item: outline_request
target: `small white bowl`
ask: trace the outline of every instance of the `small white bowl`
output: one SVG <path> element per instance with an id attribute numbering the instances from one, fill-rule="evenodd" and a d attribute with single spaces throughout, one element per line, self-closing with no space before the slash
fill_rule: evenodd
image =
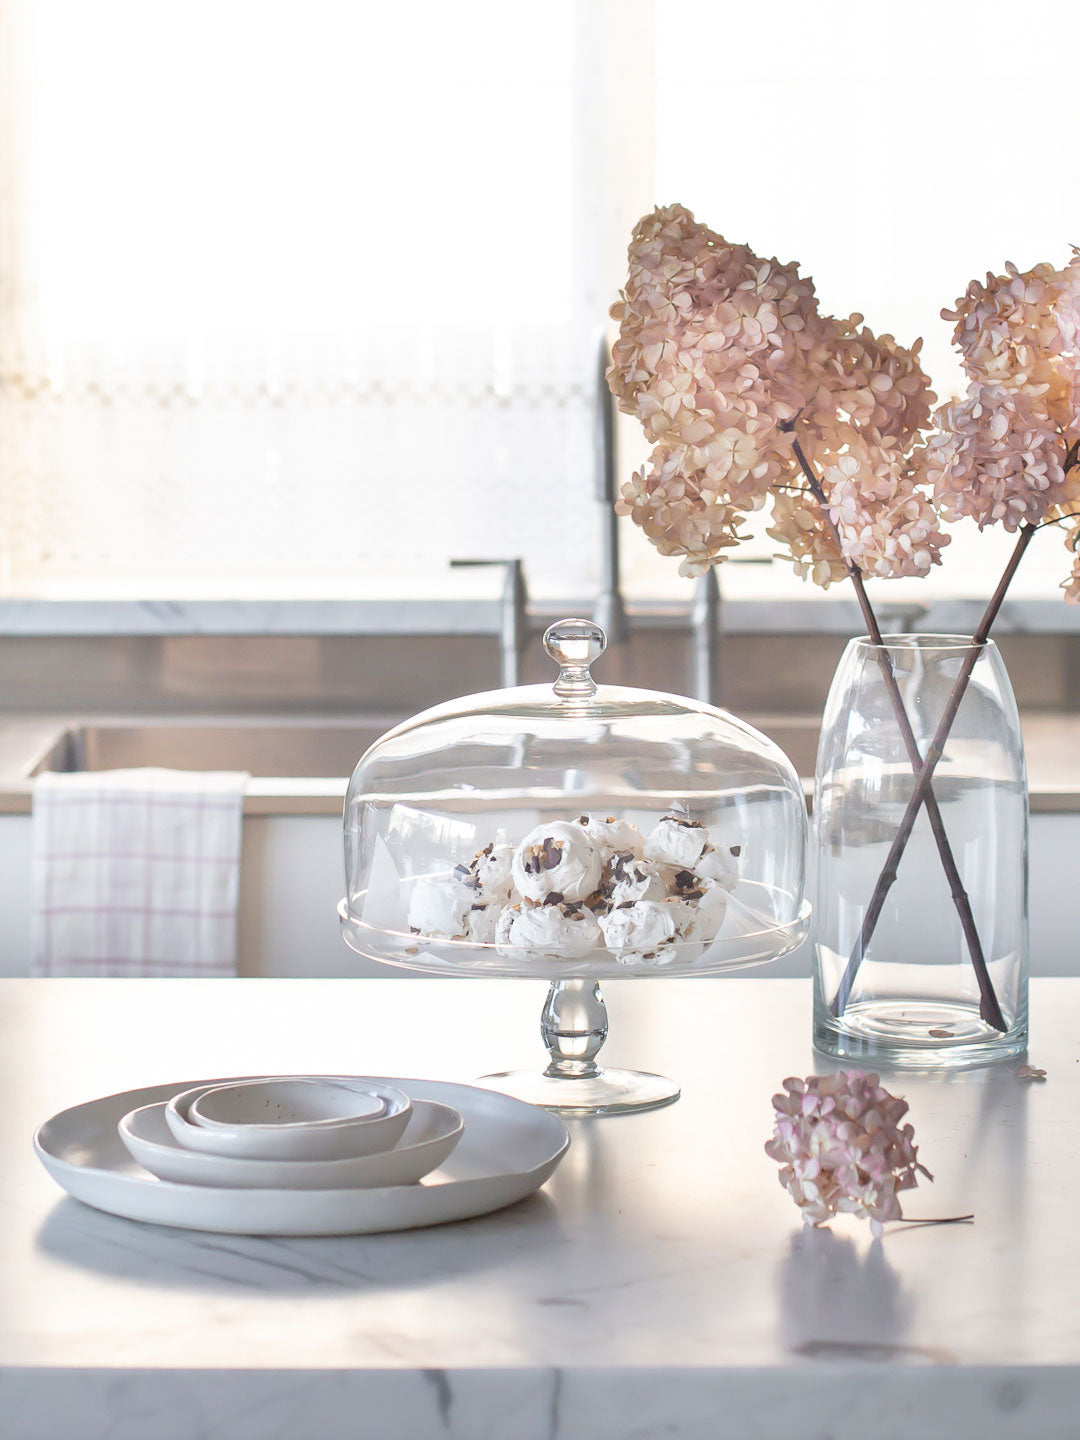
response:
<path id="1" fill-rule="evenodd" d="M 401 1090 L 382 1082 L 355 1077 L 269 1077 L 195 1087 L 172 1098 L 166 1108 L 166 1122 L 176 1141 L 187 1149 L 241 1159 L 330 1161 L 375 1154 L 390 1150 L 398 1143 L 409 1121 L 411 1101 Z M 339 1092 L 351 1086 L 358 1097 L 374 1096 L 385 1104 L 381 1115 L 346 1118 L 325 1114 L 322 1121 L 225 1122 L 219 1109 L 214 1124 L 197 1124 L 191 1110 L 198 1100 L 217 1092 L 245 1092 L 248 1096 L 283 1097 L 283 1087 L 295 1087 L 298 1082 L 323 1091 L 328 1108 L 341 1104 Z M 311 1113 L 316 1097 L 305 1093 L 305 1112 Z M 232 1113 L 260 1113 L 249 1098 L 246 1112 L 237 1109 Z"/>
<path id="2" fill-rule="evenodd" d="M 367 1189 L 413 1184 L 445 1162 L 463 1134 L 464 1122 L 457 1109 L 434 1102 L 419 1100 L 413 1104 L 401 1142 L 394 1149 L 378 1154 L 343 1159 L 314 1161 L 241 1159 L 192 1151 L 177 1142 L 167 1123 L 165 1103 L 146 1105 L 127 1113 L 118 1124 L 119 1137 L 135 1160 L 159 1179 L 186 1184 L 228 1188 L 313 1190 Z"/>
<path id="3" fill-rule="evenodd" d="M 387 1103 L 384 1097 L 330 1079 L 298 1078 L 269 1078 L 262 1080 L 233 1082 L 214 1087 L 195 1098 L 189 1107 L 189 1121 L 209 1129 L 243 1126 L 336 1126 L 346 1122 L 371 1120 L 386 1113 Z"/>

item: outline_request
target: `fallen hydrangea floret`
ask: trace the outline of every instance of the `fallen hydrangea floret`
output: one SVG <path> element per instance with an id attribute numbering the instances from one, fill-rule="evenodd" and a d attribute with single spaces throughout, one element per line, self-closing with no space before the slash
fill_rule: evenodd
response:
<path id="1" fill-rule="evenodd" d="M 1046 1079 L 1047 1072 L 1044 1069 L 1026 1064 L 1017 1069 L 1014 1073 L 1017 1078 L 1023 1080 L 1032 1080 L 1041 1081 Z"/>
<path id="2" fill-rule="evenodd" d="M 903 1219 L 898 1192 L 917 1186 L 919 1173 L 932 1180 L 930 1172 L 917 1161 L 913 1125 L 900 1123 L 909 1108 L 907 1102 L 883 1089 L 876 1074 L 842 1070 L 832 1075 L 785 1079 L 785 1093 L 773 1097 L 776 1120 L 774 1135 L 765 1145 L 766 1153 L 781 1165 L 779 1181 L 791 1195 L 808 1226 L 823 1224 L 840 1212 L 870 1219 L 873 1233 L 879 1236 L 884 1222 Z"/>

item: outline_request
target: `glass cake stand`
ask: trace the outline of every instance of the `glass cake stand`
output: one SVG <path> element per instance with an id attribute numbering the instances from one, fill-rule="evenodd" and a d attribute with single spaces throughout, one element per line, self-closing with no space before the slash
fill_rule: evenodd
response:
<path id="1" fill-rule="evenodd" d="M 344 899 L 338 909 L 343 934 L 350 948 L 366 958 L 412 970 L 458 977 L 494 976 L 549 980 L 548 994 L 541 1013 L 540 1032 L 550 1060 L 543 1070 L 505 1071 L 482 1077 L 481 1082 L 532 1103 L 567 1114 L 611 1114 L 652 1108 L 676 1101 L 681 1091 L 676 1081 L 650 1072 L 601 1067 L 596 1059 L 608 1036 L 608 1016 L 600 985 L 601 978 L 671 978 L 722 974 L 767 964 L 794 950 L 809 934 L 810 904 L 803 900 L 792 920 L 768 924 L 748 906 L 736 917 L 740 930 L 715 940 L 704 953 L 673 958 L 665 965 L 648 968 L 622 965 L 605 951 L 582 959 L 569 970 L 566 962 L 514 959 L 495 953 L 497 948 L 444 940 L 417 946 L 415 936 L 369 926 L 351 917 Z M 765 894 L 754 898 L 763 906 L 770 902 Z"/>
<path id="2" fill-rule="evenodd" d="M 527 686 L 465 697 L 422 713 L 377 741 L 356 767 L 345 804 L 346 895 L 338 909 L 344 940 L 360 955 L 382 963 L 431 974 L 544 979 L 550 985 L 540 1022 L 549 1062 L 544 1070 L 487 1075 L 481 1082 L 562 1114 L 613 1114 L 652 1108 L 678 1099 L 678 1083 L 653 1073 L 602 1068 L 597 1059 L 609 1028 L 600 982 L 612 979 L 718 975 L 772 962 L 801 944 L 809 930 L 810 907 L 803 897 L 807 815 L 802 789 L 792 765 L 775 744 L 734 716 L 696 700 L 646 690 L 597 686 L 590 669 L 607 644 L 601 629 L 590 621 L 567 620 L 550 627 L 543 643 L 560 670 L 554 686 Z"/>

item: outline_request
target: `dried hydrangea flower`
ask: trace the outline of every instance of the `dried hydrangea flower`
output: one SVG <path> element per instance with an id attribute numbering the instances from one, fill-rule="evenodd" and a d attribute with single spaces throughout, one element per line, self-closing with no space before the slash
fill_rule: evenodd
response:
<path id="1" fill-rule="evenodd" d="M 824 516 L 807 489 L 800 489 L 799 494 L 778 493 L 773 500 L 772 521 L 766 533 L 787 547 L 784 557 L 792 561 L 796 575 L 827 589 L 830 584 L 847 576 L 847 568 L 831 537 Z"/>
<path id="2" fill-rule="evenodd" d="M 1055 310 L 1065 280 L 1061 272 L 1044 262 L 1023 273 L 1010 261 L 1004 275 L 988 274 L 985 284 L 973 280 L 953 311 L 942 310 L 942 318 L 956 321 L 952 339 L 961 351 L 964 368 L 974 381 L 992 385 L 1009 385 L 1022 388 L 1050 385 L 1054 375 L 1054 359 L 1064 346 Z"/>
<path id="3" fill-rule="evenodd" d="M 999 523 L 1008 531 L 1070 516 L 1080 505 L 1080 469 L 1070 462 L 1069 444 L 1080 435 L 1080 251 L 1062 271 L 1044 262 L 1023 273 L 1010 262 L 1004 275 L 988 275 L 985 284 L 974 280 L 953 311 L 942 310 L 943 317 L 955 321 L 954 338 L 971 381 L 966 397 L 942 408 L 935 417 L 937 429 L 926 448 L 926 480 L 945 519 L 971 518 L 982 528 Z M 1080 575 L 1077 564 L 1063 587 L 1069 600 L 1080 599 Z M 1068 539 L 1075 551 L 1075 528 Z"/>
<path id="4" fill-rule="evenodd" d="M 1060 427 L 1047 405 L 1045 395 L 1028 388 L 973 382 L 965 398 L 943 407 L 938 416 L 938 429 L 929 442 L 926 454 L 926 476 L 942 514 L 950 522 L 968 515 L 982 528 L 999 523 L 1008 531 L 1015 531 L 1022 523 L 1033 524 L 1080 501 L 1080 471 L 1065 469 L 1066 448 Z"/>
<path id="5" fill-rule="evenodd" d="M 638 222 L 631 239 L 627 285 L 611 314 L 621 323 L 607 379 L 621 409 L 637 417 L 654 448 L 650 464 L 624 486 L 616 510 L 631 515 L 660 553 L 679 556 L 684 575 L 701 575 L 738 541 L 742 519 L 773 500 L 771 535 L 783 544 L 798 573 L 824 586 L 846 574 L 845 563 L 793 456 L 789 423 L 797 417 L 805 449 L 818 469 L 843 475 L 837 505 L 846 518 L 839 532 L 846 557 L 880 575 L 924 574 L 946 543 L 908 454 L 929 416 L 934 397 L 918 361 L 918 344 L 909 350 L 863 326 L 861 315 L 839 320 L 820 314 L 812 282 L 793 265 L 763 258 L 709 230 L 681 205 L 658 208 Z"/>
<path id="6" fill-rule="evenodd" d="M 883 1089 L 877 1075 L 843 1070 L 832 1075 L 785 1079 L 783 1093 L 772 1097 L 776 1118 L 774 1135 L 765 1145 L 766 1153 L 781 1165 L 779 1180 L 801 1210 L 804 1223 L 815 1226 L 826 1222 L 839 1212 L 870 1219 L 874 1233 L 879 1235 L 884 1222 L 903 1219 L 897 1192 L 916 1187 L 919 1173 L 932 1180 L 930 1172 L 917 1161 L 913 1126 L 900 1123 L 908 1110 L 907 1102 Z"/>
<path id="7" fill-rule="evenodd" d="M 1080 604 L 1080 519 L 1066 531 L 1065 541 L 1072 554 L 1072 562 L 1070 571 L 1061 586 L 1067 602 L 1071 604 Z"/>

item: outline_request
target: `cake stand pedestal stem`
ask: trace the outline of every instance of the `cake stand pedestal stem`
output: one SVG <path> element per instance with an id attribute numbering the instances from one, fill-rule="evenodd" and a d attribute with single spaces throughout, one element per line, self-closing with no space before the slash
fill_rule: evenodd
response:
<path id="1" fill-rule="evenodd" d="M 549 1056 L 549 1064 L 543 1072 L 528 1071 L 504 1072 L 483 1077 L 480 1083 L 544 1108 L 568 1115 L 600 1115 L 626 1113 L 654 1108 L 674 1102 L 681 1092 L 676 1082 L 652 1073 L 601 1068 L 595 1060 L 608 1035 L 608 1015 L 598 982 L 584 978 L 553 981 L 541 1014 L 541 1035 Z"/>

